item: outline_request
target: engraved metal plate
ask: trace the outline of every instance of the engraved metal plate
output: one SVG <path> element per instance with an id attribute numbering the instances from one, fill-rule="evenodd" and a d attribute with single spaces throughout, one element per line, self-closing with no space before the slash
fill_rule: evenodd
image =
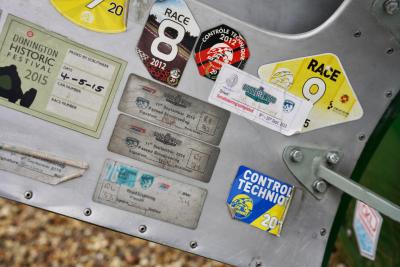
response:
<path id="1" fill-rule="evenodd" d="M 205 182 L 209 182 L 220 151 L 219 148 L 200 142 L 180 134 L 174 133 L 149 123 L 124 115 L 120 115 L 116 124 L 109 146 L 110 151 L 147 163 Z"/>
<path id="2" fill-rule="evenodd" d="M 167 87 L 136 75 L 132 74 L 128 81 L 119 106 L 120 111 L 130 114 L 134 116 L 167 128 L 188 136 L 196 138 L 214 145 L 219 144 L 229 118 L 229 112 L 207 103 L 171 89 Z"/>
<path id="3" fill-rule="evenodd" d="M 93 199 L 96 202 L 164 221 L 177 225 L 193 229 L 197 227 L 198 222 L 207 193 L 207 191 L 198 187 L 180 182 L 147 172 L 131 166 L 111 160 L 107 160 L 105 164 L 96 189 Z"/>

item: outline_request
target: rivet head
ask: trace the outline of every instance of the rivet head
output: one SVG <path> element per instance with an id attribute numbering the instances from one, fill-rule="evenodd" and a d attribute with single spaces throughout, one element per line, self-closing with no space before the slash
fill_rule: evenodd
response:
<path id="1" fill-rule="evenodd" d="M 24 194 L 25 199 L 31 199 L 33 196 L 33 192 L 31 191 L 26 191 Z"/>
<path id="2" fill-rule="evenodd" d="M 197 248 L 198 247 L 198 243 L 195 241 L 191 241 L 190 243 L 190 247 L 193 249 Z"/>
<path id="3" fill-rule="evenodd" d="M 389 90 L 385 92 L 385 96 L 388 98 L 391 98 L 393 96 L 393 92 L 390 90 Z"/>
<path id="4" fill-rule="evenodd" d="M 145 225 L 140 225 L 138 229 L 139 232 L 141 233 L 145 233 L 147 230 L 147 226 Z"/>
<path id="5" fill-rule="evenodd" d="M 320 231 L 320 235 L 323 236 L 325 236 L 327 234 L 327 230 L 324 228 L 323 227 Z"/>
<path id="6" fill-rule="evenodd" d="M 302 151 L 298 149 L 293 149 L 290 153 L 290 158 L 292 162 L 299 163 L 304 160 L 304 155 Z"/>
<path id="7" fill-rule="evenodd" d="M 89 208 L 84 209 L 84 212 L 83 212 L 85 216 L 90 216 L 92 214 L 92 210 Z"/>
<path id="8" fill-rule="evenodd" d="M 313 187 L 314 191 L 316 191 L 318 193 L 324 193 L 326 192 L 328 187 L 327 183 L 323 180 L 318 180 L 314 182 Z"/>
<path id="9" fill-rule="evenodd" d="M 340 160 L 340 156 L 339 153 L 335 152 L 328 152 L 326 156 L 326 159 L 329 164 L 334 165 L 338 164 Z"/>
<path id="10" fill-rule="evenodd" d="M 398 13 L 400 9 L 400 4 L 398 0 L 388 0 L 383 3 L 384 8 L 385 12 L 389 15 L 394 15 Z"/>

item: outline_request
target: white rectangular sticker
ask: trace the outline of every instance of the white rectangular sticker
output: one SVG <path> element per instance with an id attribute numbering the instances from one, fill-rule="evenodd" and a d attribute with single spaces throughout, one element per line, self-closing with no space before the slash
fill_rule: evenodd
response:
<path id="1" fill-rule="evenodd" d="M 266 127 L 288 136 L 300 132 L 307 117 L 313 105 L 308 101 L 295 96 L 271 84 L 264 82 L 257 78 L 232 66 L 225 64 L 220 73 L 209 98 L 209 102 L 262 125 Z"/>
<path id="2" fill-rule="evenodd" d="M 195 230 L 197 226 L 199 219 L 207 193 L 207 190 L 191 185 L 187 184 L 158 175 L 144 171 L 144 170 L 111 160 L 107 160 L 105 164 L 96 189 L 93 199 L 96 202 L 163 221 Z"/>
<path id="3" fill-rule="evenodd" d="M 0 170 L 4 170 L 48 184 L 55 185 L 62 183 L 75 178 L 81 177 L 90 166 L 85 162 L 62 159 L 56 156 L 47 153 L 5 144 L 0 144 Z"/>

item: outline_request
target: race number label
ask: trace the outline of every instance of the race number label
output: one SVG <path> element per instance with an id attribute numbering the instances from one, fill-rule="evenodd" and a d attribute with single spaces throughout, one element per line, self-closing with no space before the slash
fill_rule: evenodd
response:
<path id="1" fill-rule="evenodd" d="M 309 131 L 329 126 L 360 119 L 363 115 L 363 110 L 343 68 L 338 57 L 333 54 L 323 54 L 301 58 L 275 63 L 265 65 L 259 68 L 259 77 L 263 80 L 274 84 L 303 99 L 309 100 L 313 104 L 313 108 L 304 123 L 303 132 Z"/>
<path id="2" fill-rule="evenodd" d="M 213 28 L 202 33 L 196 46 L 195 51 L 195 59 L 200 75 L 215 81 L 223 64 L 229 64 L 243 70 L 250 55 L 246 40 L 239 32 L 225 25 L 220 25 L 220 26 Z"/>
<path id="3" fill-rule="evenodd" d="M 279 237 L 282 230 L 282 226 L 294 191 L 294 186 L 282 182 L 274 178 L 244 166 L 240 166 L 237 174 L 232 186 L 227 202 L 230 211 L 233 218 L 270 233 Z"/>
<path id="4" fill-rule="evenodd" d="M 0 41 L 0 104 L 8 107 L 57 124 L 80 132 L 98 138 L 100 135 L 116 90 L 123 73 L 126 63 L 119 59 L 80 45 L 31 23 L 13 16 L 8 16 Z"/>
<path id="5" fill-rule="evenodd" d="M 61 14 L 74 23 L 82 27 L 93 31 L 109 33 L 116 33 L 126 31 L 129 0 L 54 0 L 50 0 L 53 5 Z"/>
<path id="6" fill-rule="evenodd" d="M 383 220 L 382 216 L 374 209 L 363 203 L 364 202 L 357 201 L 355 211 L 354 213 L 353 226 L 359 250 L 361 255 L 371 260 L 375 260 L 376 252 Z"/>
<path id="7" fill-rule="evenodd" d="M 111 160 L 107 160 L 105 164 L 96 189 L 93 199 L 97 202 L 120 209 L 135 213 L 181 226 L 192 229 L 196 229 L 204 202 L 207 194 L 207 190 L 158 175 L 121 163 Z"/>
<path id="8" fill-rule="evenodd" d="M 139 118 L 170 129 L 177 132 L 215 145 L 219 144 L 228 121 L 229 117 L 229 112 L 217 107 L 171 89 L 165 86 L 132 74 L 129 79 L 119 105 L 119 109 L 124 112 Z"/>
<path id="9" fill-rule="evenodd" d="M 200 30 L 194 18 L 184 0 L 157 0 L 154 4 L 137 46 L 137 52 L 151 76 L 155 79 L 174 87 L 178 85 L 191 53 L 197 39 L 200 33 Z"/>
<path id="10" fill-rule="evenodd" d="M 313 105 L 308 101 L 295 96 L 272 84 L 266 83 L 255 77 L 228 64 L 224 64 L 220 72 L 209 97 L 209 102 L 246 118 L 288 136 L 300 132 L 307 116 Z"/>
<path id="11" fill-rule="evenodd" d="M 171 171 L 184 175 L 203 182 L 209 182 L 219 154 L 219 148 L 207 144 L 176 133 L 171 132 L 163 128 L 158 127 L 152 124 L 129 117 L 125 115 L 120 115 L 111 138 L 109 146 L 110 151 L 116 153 Z"/>

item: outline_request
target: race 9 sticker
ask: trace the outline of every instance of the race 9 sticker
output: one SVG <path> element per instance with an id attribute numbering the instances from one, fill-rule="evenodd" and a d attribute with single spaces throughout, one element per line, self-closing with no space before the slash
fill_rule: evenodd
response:
<path id="1" fill-rule="evenodd" d="M 74 23 L 84 28 L 94 31 L 109 33 L 116 33 L 126 31 L 126 24 L 128 12 L 128 8 L 129 0 L 73 0 L 75 1 L 67 0 L 51 0 L 52 5 L 65 17 Z"/>
<path id="2" fill-rule="evenodd" d="M 305 132 L 333 125 L 360 119 L 363 115 L 363 110 L 345 72 L 345 71 L 339 59 L 336 55 L 329 53 L 317 55 L 268 64 L 261 66 L 258 71 L 259 77 L 264 81 L 275 85 L 313 104 L 313 108 L 305 121 L 301 132 Z"/>
<path id="3" fill-rule="evenodd" d="M 202 33 L 195 49 L 195 59 L 200 75 L 215 81 L 223 64 L 229 64 L 243 70 L 250 55 L 246 40 L 239 32 L 225 25 L 220 25 L 220 26 L 213 28 Z"/>
<path id="4" fill-rule="evenodd" d="M 183 0 L 164 0 L 166 1 L 157 0 L 153 6 L 137 46 L 137 52 L 150 74 L 153 78 L 169 85 L 175 87 L 179 84 L 180 80 L 196 41 L 200 33 L 200 29 L 186 4 Z"/>

